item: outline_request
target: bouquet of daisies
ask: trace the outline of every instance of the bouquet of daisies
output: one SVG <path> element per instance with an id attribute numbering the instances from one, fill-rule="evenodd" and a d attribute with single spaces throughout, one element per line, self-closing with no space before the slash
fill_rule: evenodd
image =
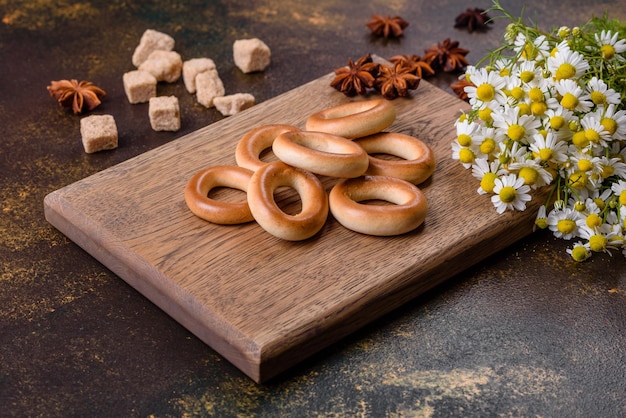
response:
<path id="1" fill-rule="evenodd" d="M 545 205 L 541 206 L 535 222 L 538 228 L 549 228 L 557 237 L 576 242 L 568 251 L 576 262 L 586 260 L 594 252 L 626 251 L 626 26 L 607 17 L 591 19 L 584 27 L 562 27 L 550 33 L 545 33 L 514 18 L 495 1 L 491 11 L 500 12 L 512 20 L 505 32 L 503 46 L 487 55 L 484 66 L 469 66 L 462 76 L 471 111 L 462 115 L 456 123 L 457 137 L 452 146 L 453 155 L 479 182 L 478 193 L 489 195 L 498 213 L 513 210 L 524 211 L 534 189 L 549 187 L 551 191 Z"/>

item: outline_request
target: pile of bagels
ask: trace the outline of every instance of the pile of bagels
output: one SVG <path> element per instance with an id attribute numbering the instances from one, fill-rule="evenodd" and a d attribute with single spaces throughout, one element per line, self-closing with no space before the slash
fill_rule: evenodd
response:
<path id="1" fill-rule="evenodd" d="M 429 178 L 435 169 L 436 164 L 434 154 L 428 145 L 415 137 L 399 133 L 383 131 L 396 120 L 395 107 L 389 100 L 377 99 L 344 103 L 308 116 L 304 131 L 291 125 L 271 124 L 258 127 L 246 133 L 238 142 L 235 153 L 236 165 L 211 166 L 198 172 L 187 182 L 184 193 L 185 202 L 194 215 L 212 223 L 230 225 L 255 221 L 267 232 L 283 240 L 298 241 L 307 239 L 318 233 L 326 222 L 329 212 L 342 226 L 359 233 L 377 236 L 399 235 L 415 229 L 424 222 L 428 209 L 427 199 L 417 186 Z M 296 214 L 287 214 L 276 203 L 274 193 L 281 187 L 293 188 L 301 199 L 301 211 Z M 238 189 L 246 193 L 247 199 L 241 202 L 226 202 L 209 197 L 211 190 L 219 187 Z M 260 155 L 270 148 L 279 161 L 263 162 Z M 319 176 L 337 178 L 328 194 Z M 381 153 L 399 157 L 392 160 L 375 157 Z M 368 204 L 363 202 L 379 200 L 392 204 Z"/>

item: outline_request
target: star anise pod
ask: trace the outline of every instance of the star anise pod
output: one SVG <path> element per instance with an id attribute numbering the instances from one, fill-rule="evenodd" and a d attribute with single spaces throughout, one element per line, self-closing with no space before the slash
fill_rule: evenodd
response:
<path id="1" fill-rule="evenodd" d="M 404 97 L 409 95 L 409 91 L 417 88 L 421 79 L 421 78 L 411 72 L 411 68 L 404 65 L 400 61 L 392 65 L 394 66 L 381 65 L 379 69 L 379 73 L 375 83 L 375 88 L 380 91 L 383 97 L 391 100 L 397 97 Z"/>
<path id="2" fill-rule="evenodd" d="M 474 84 L 468 81 L 467 78 L 464 76 L 457 81 L 451 84 L 450 86 L 459 99 L 469 102 L 469 98 L 467 92 L 465 92 L 465 87 L 470 86 L 474 86 Z"/>
<path id="3" fill-rule="evenodd" d="M 47 88 L 51 96 L 57 100 L 61 107 L 71 107 L 75 115 L 82 113 L 83 109 L 92 110 L 102 103 L 100 99 L 106 95 L 105 91 L 90 82 L 84 81 L 79 81 L 73 79 L 69 80 L 51 81 L 51 83 Z"/>
<path id="4" fill-rule="evenodd" d="M 389 15 L 385 16 L 374 14 L 366 24 L 366 25 L 371 31 L 374 36 L 383 36 L 384 38 L 399 37 L 403 35 L 403 31 L 409 24 L 408 22 L 399 16 L 391 17 Z"/>
<path id="5" fill-rule="evenodd" d="M 455 23 L 454 27 L 463 27 L 467 28 L 470 33 L 476 30 L 483 30 L 488 29 L 488 24 L 493 23 L 490 17 L 485 11 L 484 9 L 476 8 L 467 8 L 466 11 L 458 15 L 455 19 Z"/>
<path id="6" fill-rule="evenodd" d="M 430 65 L 430 64 L 422 60 L 420 56 L 416 55 L 395 55 L 387 60 L 393 63 L 400 62 L 404 65 L 410 67 L 413 73 L 422 79 L 426 76 L 431 76 L 435 74 L 435 72 Z"/>
<path id="7" fill-rule="evenodd" d="M 379 64 L 373 62 L 371 54 L 367 54 L 359 58 L 355 63 L 352 59 L 349 59 L 347 67 L 338 68 L 334 70 L 335 78 L 331 81 L 330 86 L 350 97 L 365 94 L 367 89 L 374 87 L 375 78 L 378 73 Z"/>
<path id="8" fill-rule="evenodd" d="M 469 53 L 469 50 L 461 48 L 460 49 L 458 41 L 452 41 L 447 37 L 444 41 L 432 46 L 425 50 L 425 54 L 422 56 L 422 60 L 428 62 L 435 71 L 442 70 L 445 72 L 453 72 L 461 69 L 465 67 L 469 64 L 465 56 Z"/>

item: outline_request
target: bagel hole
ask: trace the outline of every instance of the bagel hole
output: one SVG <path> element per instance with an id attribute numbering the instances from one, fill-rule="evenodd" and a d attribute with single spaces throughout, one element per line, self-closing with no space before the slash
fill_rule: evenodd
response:
<path id="1" fill-rule="evenodd" d="M 302 209 L 302 202 L 300 197 L 296 190 L 293 188 L 285 186 L 282 186 L 277 188 L 274 192 L 274 199 L 278 207 L 284 212 L 289 215 L 293 216 L 301 213 Z"/>
<path id="2" fill-rule="evenodd" d="M 247 198 L 245 192 L 238 189 L 219 186 L 221 187 L 216 187 L 210 190 L 207 197 L 214 200 L 230 203 L 236 203 L 245 202 Z"/>
<path id="3" fill-rule="evenodd" d="M 382 153 L 372 153 L 371 156 L 382 160 L 391 161 L 405 161 L 406 159 L 392 154 Z"/>
<path id="4" fill-rule="evenodd" d="M 386 200 L 378 199 L 368 199 L 364 200 L 358 201 L 359 204 L 371 205 L 378 206 L 384 206 L 395 205 L 395 203 Z"/>
<path id="5" fill-rule="evenodd" d="M 279 160 L 273 152 L 271 147 L 265 149 L 260 153 L 259 158 L 261 161 L 266 163 L 279 161 Z"/>

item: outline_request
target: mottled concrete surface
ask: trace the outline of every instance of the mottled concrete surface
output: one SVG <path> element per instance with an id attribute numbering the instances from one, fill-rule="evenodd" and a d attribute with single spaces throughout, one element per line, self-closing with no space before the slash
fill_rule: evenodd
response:
<path id="1" fill-rule="evenodd" d="M 447 37 L 459 40 L 473 63 L 497 45 L 506 22 L 499 19 L 487 33 L 469 33 L 453 28 L 453 18 L 467 7 L 489 7 L 489 1 L 310 1 L 297 0 L 174 2 L 156 1 L 30 1 L 0 0 L 0 355 L 0 416 L 421 416 L 425 417 L 468 416 L 618 417 L 626 415 L 626 265 L 623 257 L 598 256 L 583 264 L 573 264 L 565 252 L 566 244 L 540 232 L 488 259 L 263 386 L 254 383 L 52 227 L 43 219 L 43 196 L 52 191 L 221 119 L 220 115 L 197 104 L 180 83 L 159 86 L 159 94 L 176 94 L 181 102 L 182 129 L 177 133 L 152 132 L 147 116 L 147 105 L 129 105 L 124 94 L 120 76 L 133 68 L 130 57 L 144 30 L 150 27 L 173 35 L 177 50 L 185 57 L 209 56 L 215 60 L 228 92 L 250 91 L 261 102 L 325 74 L 368 51 L 386 57 L 398 54 L 421 54 L 425 48 Z M 87 156 L 80 143 L 79 118 L 58 107 L 45 90 L 50 81 L 65 78 L 90 79 L 109 93 L 98 111 L 115 115 L 120 135 L 119 149 Z M 624 0 L 532 1 L 526 1 L 526 14 L 545 28 L 583 23 L 589 16 L 606 12 L 626 21 Z M 232 65 L 232 41 L 257 36 L 273 48 L 272 65 L 262 74 L 243 75 Z M 370 37 L 364 25 L 372 13 L 399 14 L 411 23 L 403 39 L 385 42 Z M 449 92 L 450 76 L 430 80 Z M 511 0 L 502 3 L 517 15 L 522 6 Z"/>

